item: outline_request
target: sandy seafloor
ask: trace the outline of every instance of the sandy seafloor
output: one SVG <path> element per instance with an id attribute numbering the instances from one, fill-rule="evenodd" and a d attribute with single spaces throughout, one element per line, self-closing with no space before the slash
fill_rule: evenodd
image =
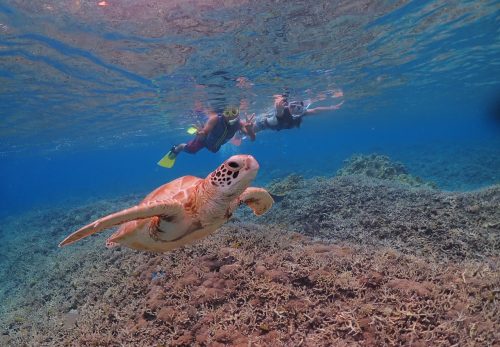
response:
<path id="1" fill-rule="evenodd" d="M 260 219 L 244 207 L 215 234 L 194 245 L 163 254 L 153 254 L 121 248 L 106 250 L 104 243 L 109 231 L 62 249 L 55 247 L 68 233 L 106 214 L 137 203 L 142 197 L 130 196 L 73 207 L 30 211 L 3 221 L 0 233 L 1 250 L 0 257 L 0 346 L 361 346 L 384 345 L 429 346 L 500 346 L 500 186 L 496 185 L 470 192 L 448 192 L 437 189 L 435 184 L 416 178 L 401 165 L 379 156 L 357 156 L 334 176 L 310 178 L 292 175 L 266 185 L 271 192 L 285 197 Z M 487 165 L 492 171 L 484 175 L 495 175 L 495 168 Z"/>

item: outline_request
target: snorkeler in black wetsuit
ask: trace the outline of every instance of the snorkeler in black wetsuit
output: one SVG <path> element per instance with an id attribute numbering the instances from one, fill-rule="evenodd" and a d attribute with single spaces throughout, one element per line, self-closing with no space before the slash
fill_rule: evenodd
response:
<path id="1" fill-rule="evenodd" d="M 214 153 L 218 152 L 222 145 L 226 143 L 239 131 L 249 136 L 252 141 L 255 140 L 255 134 L 253 130 L 253 116 L 244 121 L 240 119 L 240 113 L 238 107 L 227 107 L 221 115 L 210 111 L 208 114 L 201 114 L 207 118 L 207 120 L 202 128 L 197 129 L 195 138 L 187 143 L 182 143 L 173 147 L 158 163 L 159 165 L 170 169 L 174 165 L 177 155 L 181 152 L 186 152 L 191 154 L 195 154 L 203 148 L 205 148 Z"/>

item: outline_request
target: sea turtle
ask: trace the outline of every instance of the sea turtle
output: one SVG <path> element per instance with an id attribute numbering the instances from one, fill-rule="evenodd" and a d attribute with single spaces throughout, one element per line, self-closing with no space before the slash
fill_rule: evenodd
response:
<path id="1" fill-rule="evenodd" d="M 230 218 L 233 212 L 240 204 L 245 203 L 251 208 L 256 215 L 260 215 L 269 210 L 273 203 L 273 199 L 267 191 L 261 188 L 249 187 L 258 172 L 259 164 L 251 155 L 236 155 L 229 158 L 213 172 L 203 179 L 192 176 L 184 176 L 159 187 L 148 195 L 141 203 L 133 207 L 120 211 L 99 219 L 71 234 L 59 244 L 60 248 L 90 235 L 111 227 L 122 224 L 120 228 L 107 240 L 107 246 L 122 245 L 133 249 L 160 252 L 171 250 L 193 242 L 210 234 L 216 230 Z"/>

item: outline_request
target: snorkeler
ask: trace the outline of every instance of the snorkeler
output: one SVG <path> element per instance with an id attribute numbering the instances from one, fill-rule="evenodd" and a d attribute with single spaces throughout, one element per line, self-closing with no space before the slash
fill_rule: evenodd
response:
<path id="1" fill-rule="evenodd" d="M 328 111 L 339 109 L 342 105 L 343 101 L 335 105 L 325 106 L 321 106 L 313 108 L 309 108 L 312 102 L 306 105 L 303 101 L 288 101 L 288 95 L 286 94 L 275 96 L 275 104 L 274 111 L 270 114 L 266 114 L 260 117 L 255 121 L 254 130 L 255 133 L 267 129 L 279 131 L 279 130 L 296 128 L 300 127 L 303 117 L 305 116 L 317 114 Z"/>
<path id="2" fill-rule="evenodd" d="M 207 112 L 208 115 L 202 112 L 198 113 L 208 118 L 203 127 L 196 128 L 194 132 L 196 134 L 195 138 L 187 143 L 182 143 L 172 147 L 170 151 L 158 162 L 158 165 L 168 168 L 170 168 L 174 165 L 176 158 L 180 152 L 186 152 L 192 154 L 196 153 L 203 148 L 207 148 L 210 151 L 215 153 L 219 151 L 220 147 L 231 139 L 239 130 L 246 135 L 253 141 L 255 140 L 255 133 L 253 130 L 253 115 L 244 121 L 240 119 L 240 110 L 236 107 L 227 107 L 221 115 L 214 112 Z"/>

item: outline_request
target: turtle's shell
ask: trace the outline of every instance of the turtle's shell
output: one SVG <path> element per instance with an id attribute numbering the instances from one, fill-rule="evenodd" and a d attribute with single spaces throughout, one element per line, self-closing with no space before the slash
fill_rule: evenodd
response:
<path id="1" fill-rule="evenodd" d="M 182 205 L 183 211 L 182 217 L 168 218 L 153 217 L 140 220 L 134 220 L 123 224 L 108 240 L 107 244 L 110 246 L 117 242 L 128 246 L 135 249 L 142 249 L 163 251 L 176 248 L 192 241 L 190 237 L 185 239 L 183 236 L 190 235 L 195 239 L 201 238 L 213 231 L 212 228 L 203 228 L 198 218 L 199 208 L 203 195 L 204 194 L 200 194 L 199 186 L 203 179 L 193 176 L 183 176 L 159 187 L 146 196 L 140 205 L 150 202 L 167 200 L 171 199 L 177 201 Z M 162 242 L 162 238 L 166 238 L 165 242 Z"/>
<path id="2" fill-rule="evenodd" d="M 161 186 L 156 189 L 150 193 L 145 197 L 141 203 L 158 200 L 173 199 L 178 201 L 184 204 L 193 199 L 194 197 L 195 191 L 197 184 L 203 179 L 193 176 L 183 176 Z"/>

